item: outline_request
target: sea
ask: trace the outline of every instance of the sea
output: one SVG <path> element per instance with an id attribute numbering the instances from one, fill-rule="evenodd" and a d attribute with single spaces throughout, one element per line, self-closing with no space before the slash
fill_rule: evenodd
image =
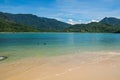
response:
<path id="1" fill-rule="evenodd" d="M 98 54 L 99 52 L 99 54 L 104 52 L 105 53 L 115 53 L 113 52 L 119 53 L 120 51 L 120 34 L 108 33 L 54 33 L 50 32 L 50 33 L 45 32 L 43 33 L 0 33 L 0 56 L 5 56 L 9 58 L 5 60 L 8 61 L 10 61 L 17 60 L 29 57 L 40 57 L 38 58 L 45 57 L 58 56 L 62 55 L 77 54 L 95 53 Z"/>

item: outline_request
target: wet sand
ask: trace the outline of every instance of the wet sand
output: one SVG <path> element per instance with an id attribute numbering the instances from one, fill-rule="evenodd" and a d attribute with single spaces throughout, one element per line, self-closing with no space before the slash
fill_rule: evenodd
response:
<path id="1" fill-rule="evenodd" d="M 114 53 L 110 52 L 112 53 L 102 53 L 98 54 L 94 53 L 90 54 L 78 54 L 66 55 L 42 58 L 34 57 L 24 59 L 11 62 L 1 63 L 0 64 L 0 80 L 120 80 L 120 53 Z"/>

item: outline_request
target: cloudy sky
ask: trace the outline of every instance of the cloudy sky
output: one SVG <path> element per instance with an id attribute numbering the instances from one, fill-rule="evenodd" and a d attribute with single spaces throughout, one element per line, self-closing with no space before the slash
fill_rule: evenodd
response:
<path id="1" fill-rule="evenodd" d="M 98 21 L 105 17 L 115 17 L 120 18 L 120 0 L 0 0 L 0 11 L 4 12 L 15 13 L 26 13 L 38 15 L 38 16 L 43 17 L 54 18 L 61 21 L 67 22 L 72 24 L 83 23 L 87 23 L 93 21 L 93 22 Z"/>

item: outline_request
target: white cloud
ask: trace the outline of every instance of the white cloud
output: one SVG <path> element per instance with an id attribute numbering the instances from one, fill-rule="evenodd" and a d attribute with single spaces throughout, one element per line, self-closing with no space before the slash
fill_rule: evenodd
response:
<path id="1" fill-rule="evenodd" d="M 72 19 L 68 19 L 67 22 L 68 23 L 73 25 L 76 24 L 85 24 L 93 22 L 100 22 L 97 20 L 93 19 L 89 21 L 85 21 L 79 20 L 77 21 Z"/>
<path id="2" fill-rule="evenodd" d="M 0 10 L 3 11 L 13 13 L 30 13 L 43 17 L 54 18 L 61 21 L 67 22 L 71 24 L 90 23 L 88 22 L 97 22 L 105 17 L 115 17 L 120 18 L 120 8 L 119 4 L 120 6 L 120 1 L 118 0 L 91 0 L 93 1 L 89 0 L 55 0 L 55 2 L 50 5 L 54 7 L 43 6 L 39 5 L 40 6 L 32 6 L 32 7 L 27 4 L 25 5 L 26 4 L 15 6 L 16 5 L 1 5 L 0 3 Z M 9 3 L 10 4 L 11 2 L 11 0 L 7 0 L 3 1 L 7 4 Z M 105 4 L 107 5 L 102 5 Z M 34 0 L 36 1 L 38 0 Z M 32 2 L 31 0 L 30 2 Z"/>
<path id="3" fill-rule="evenodd" d="M 92 22 L 99 22 L 99 21 L 94 19 L 92 20 L 90 21 Z"/>
<path id="4" fill-rule="evenodd" d="M 81 20 L 76 21 L 72 19 L 68 19 L 67 23 L 74 25 L 75 24 L 81 24 Z"/>
<path id="5" fill-rule="evenodd" d="M 97 22 L 105 17 L 120 17 L 119 12 L 120 14 L 120 7 L 117 5 L 120 5 L 119 1 L 117 0 L 98 0 L 90 1 L 86 0 L 88 1 L 84 0 L 61 0 L 63 1 L 59 0 L 55 0 L 57 1 L 56 5 L 57 3 L 57 7 L 59 11 L 64 13 L 64 15 L 61 15 L 65 18 L 69 18 L 73 19 L 78 20 L 80 19 L 83 21 L 81 22 L 87 23 L 92 21 L 93 22 Z M 76 21 L 74 23 L 74 20 L 72 21 L 70 20 L 69 22 L 73 23 L 71 24 L 75 23 Z M 68 15 L 68 14 L 72 14 L 73 15 Z M 96 20 L 91 20 L 91 19 L 95 19 Z M 95 4 L 98 3 L 100 4 Z M 107 5 L 102 5 L 105 4 Z"/>
<path id="6" fill-rule="evenodd" d="M 73 25 L 74 23 L 75 22 L 71 19 L 68 19 L 68 22 L 66 22 Z"/>

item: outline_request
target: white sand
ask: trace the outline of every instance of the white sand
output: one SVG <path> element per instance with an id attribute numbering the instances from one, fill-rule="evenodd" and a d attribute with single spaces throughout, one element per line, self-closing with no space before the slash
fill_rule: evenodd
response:
<path id="1" fill-rule="evenodd" d="M 6 63 L 4 63 L 0 64 L 0 80 L 120 80 L 120 54 L 118 53 L 105 53 L 101 54 L 80 54 L 68 55 L 60 56 L 45 58 L 29 58 L 17 61 Z"/>

